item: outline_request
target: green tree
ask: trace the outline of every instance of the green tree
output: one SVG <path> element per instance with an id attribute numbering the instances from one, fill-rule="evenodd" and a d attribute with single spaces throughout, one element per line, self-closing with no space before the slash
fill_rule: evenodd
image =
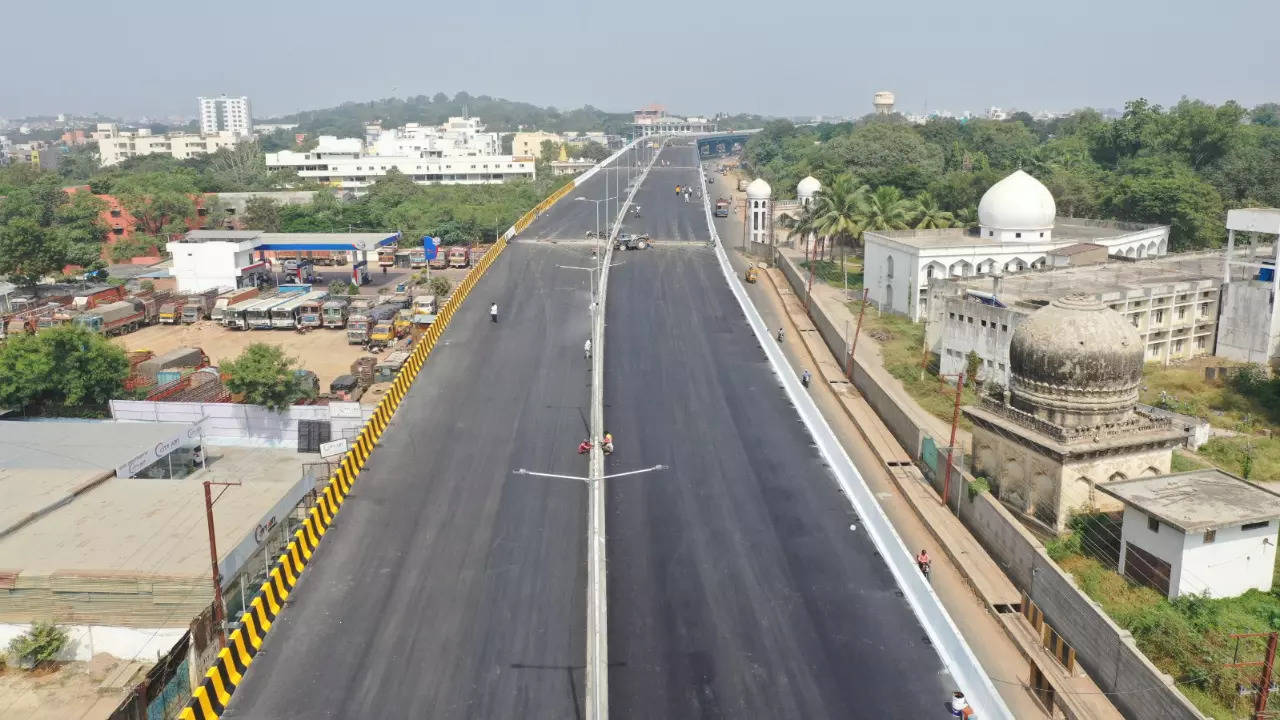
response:
<path id="1" fill-rule="evenodd" d="M 69 194 L 60 189 L 56 175 L 45 174 L 33 185 L 16 189 L 0 200 L 0 274 L 6 274 L 19 283 L 30 284 L 68 264 L 90 267 L 98 263 L 102 245 L 107 229 L 99 217 L 106 205 L 89 193 L 79 192 Z"/>
<path id="2" fill-rule="evenodd" d="M 1133 221 L 1170 224 L 1170 249 L 1179 250 L 1219 246 L 1225 235 L 1222 220 L 1224 209 L 1222 201 L 1214 187 L 1176 159 L 1167 157 L 1151 157 L 1128 161 L 1114 173 L 1107 184 L 1102 203 L 1103 210 L 1113 216 Z"/>
<path id="3" fill-rule="evenodd" d="M 877 230 L 884 231 L 908 229 L 915 213 L 912 201 L 906 199 L 898 188 L 893 186 L 883 186 L 875 188 L 874 192 L 865 195 L 862 205 L 862 230 Z"/>
<path id="4" fill-rule="evenodd" d="M 863 183 L 873 186 L 892 184 L 910 192 L 923 190 L 931 178 L 943 173 L 944 158 L 941 149 L 924 141 L 911 126 L 885 123 L 874 123 L 859 127 L 847 136 L 835 138 L 825 145 L 819 163 L 831 173 L 850 172 Z"/>
<path id="5" fill-rule="evenodd" d="M 966 356 L 965 381 L 970 384 L 975 384 L 979 383 L 978 376 L 983 361 L 976 351 L 971 350 Z"/>
<path id="6" fill-rule="evenodd" d="M 540 150 L 538 159 L 544 162 L 550 162 L 558 159 L 560 150 L 560 144 L 550 140 L 543 140 L 540 145 Z"/>
<path id="7" fill-rule="evenodd" d="M 245 403 L 263 406 L 276 411 L 284 411 L 296 401 L 307 396 L 307 392 L 301 380 L 295 372 L 296 359 L 286 356 L 279 346 L 256 343 L 250 345 L 233 361 L 223 364 L 222 371 L 228 375 L 227 386 L 232 393 L 243 394 Z"/>
<path id="8" fill-rule="evenodd" d="M 101 416 L 108 401 L 121 393 L 130 368 L 124 350 L 89 330 L 76 326 L 62 326 L 44 329 L 33 335 L 20 335 L 10 338 L 0 349 L 0 406 L 20 408 L 28 414 L 81 415 Z"/>
<path id="9" fill-rule="evenodd" d="M 991 166 L 1006 173 L 1017 168 L 1031 159 L 1038 139 L 1023 123 L 1012 121 L 999 121 L 979 119 L 965 124 L 965 132 L 968 138 L 968 148 L 983 154 L 989 159 Z"/>
<path id="10" fill-rule="evenodd" d="M 53 227 L 64 253 L 65 263 L 92 269 L 105 265 L 101 259 L 102 246 L 107 237 L 108 229 L 101 216 L 108 208 L 106 202 L 87 192 L 70 193 L 67 202 L 60 204 L 56 210 Z"/>
<path id="11" fill-rule="evenodd" d="M 815 196 L 815 217 L 813 221 L 813 229 L 819 235 L 832 240 L 843 248 L 861 237 L 866 225 L 866 196 L 869 190 L 865 185 L 857 187 L 851 175 L 846 173 L 838 176 L 830 183 L 823 186 Z"/>
<path id="12" fill-rule="evenodd" d="M 85 145 L 74 147 L 60 157 L 57 169 L 58 176 L 66 183 L 84 183 L 97 173 L 100 167 L 100 159 L 97 143 L 90 143 Z"/>
<path id="13" fill-rule="evenodd" d="M 29 631 L 13 638 L 9 644 L 9 651 L 18 658 L 20 663 L 27 664 L 34 670 L 47 663 L 54 661 L 65 647 L 69 639 L 69 634 L 65 629 L 51 622 L 34 622 Z"/>
<path id="14" fill-rule="evenodd" d="M 245 211 L 242 217 L 243 226 L 247 229 L 260 230 L 266 232 L 279 232 L 281 228 L 281 220 L 280 205 L 271 197 L 252 197 L 247 200 Z"/>
<path id="15" fill-rule="evenodd" d="M 809 248 L 809 240 L 816 235 L 817 208 L 819 203 L 812 202 L 804 206 L 796 214 L 784 213 L 779 216 L 779 224 L 784 230 L 788 239 L 801 238 L 804 244 L 806 258 L 808 258 L 811 251 L 816 253 L 818 248 Z"/>
<path id="16" fill-rule="evenodd" d="M 140 229 L 146 234 L 154 236 L 177 234 L 187 231 L 187 222 L 196 216 L 196 205 L 193 197 L 200 192 L 192 175 L 187 173 L 146 172 L 122 177 L 112 183 L 110 192 L 118 197 L 125 208 L 136 220 Z"/>
<path id="17" fill-rule="evenodd" d="M 1249 114 L 1251 122 L 1256 125 L 1272 127 L 1280 127 L 1280 104 L 1276 103 L 1264 103 L 1252 109 Z"/>
<path id="18" fill-rule="evenodd" d="M 942 210 L 931 194 L 926 191 L 916 196 L 913 201 L 915 218 L 914 227 L 918 229 L 931 229 L 952 227 L 955 220 L 952 213 Z"/>

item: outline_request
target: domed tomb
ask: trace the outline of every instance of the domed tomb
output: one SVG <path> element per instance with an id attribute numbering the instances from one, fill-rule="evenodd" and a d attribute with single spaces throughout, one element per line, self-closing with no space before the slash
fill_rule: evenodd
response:
<path id="1" fill-rule="evenodd" d="M 821 182 L 812 176 L 806 176 L 797 184 L 797 197 L 801 199 L 812 198 L 815 194 L 821 190 Z"/>
<path id="2" fill-rule="evenodd" d="M 1058 299 L 1029 315 L 1014 331 L 1009 349 L 1011 405 L 1040 419 L 1064 427 L 1088 427 L 1112 424 L 1128 417 L 1137 401 L 1144 360 L 1144 346 L 1138 331 L 1120 315 L 1091 296 L 1069 295 Z"/>

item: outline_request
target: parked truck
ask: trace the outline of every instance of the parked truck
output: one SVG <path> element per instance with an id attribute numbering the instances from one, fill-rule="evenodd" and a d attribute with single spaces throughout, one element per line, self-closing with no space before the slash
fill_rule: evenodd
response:
<path id="1" fill-rule="evenodd" d="M 111 336 L 131 332 L 145 323 L 145 310 L 141 302 L 123 300 L 99 306 L 75 317 L 73 323 L 101 334 Z"/>
<path id="2" fill-rule="evenodd" d="M 322 306 L 323 327 L 328 328 L 342 328 L 346 326 L 348 309 L 350 303 L 348 298 L 335 298 L 328 299 Z"/>
<path id="3" fill-rule="evenodd" d="M 200 293 L 188 295 L 183 305 L 181 320 L 183 324 L 190 324 L 200 320 L 209 318 L 219 294 L 219 289 L 211 289 Z"/>
<path id="4" fill-rule="evenodd" d="M 458 269 L 466 268 L 470 265 L 469 248 L 464 246 L 454 246 L 449 249 L 448 254 L 448 267 Z"/>
<path id="5" fill-rule="evenodd" d="M 348 344 L 366 344 L 369 340 L 369 335 L 371 320 L 369 316 L 364 314 L 353 314 L 348 317 L 346 327 Z"/>
<path id="6" fill-rule="evenodd" d="M 446 249 L 440 248 L 437 252 L 436 256 L 428 261 L 427 266 L 430 269 L 441 270 L 449 268 L 448 255 Z"/>
<path id="7" fill-rule="evenodd" d="M 165 324 L 177 324 L 181 319 L 185 301 L 176 299 L 172 299 L 161 304 L 159 311 L 158 322 Z"/>
<path id="8" fill-rule="evenodd" d="M 247 287 L 224 292 L 218 296 L 210 315 L 211 319 L 217 322 L 225 324 L 226 313 L 228 308 L 244 301 L 259 297 L 261 291 L 256 287 Z"/>
<path id="9" fill-rule="evenodd" d="M 124 299 L 126 293 L 123 286 L 105 286 L 86 291 L 82 294 L 75 296 L 70 304 L 73 309 L 81 312 Z"/>

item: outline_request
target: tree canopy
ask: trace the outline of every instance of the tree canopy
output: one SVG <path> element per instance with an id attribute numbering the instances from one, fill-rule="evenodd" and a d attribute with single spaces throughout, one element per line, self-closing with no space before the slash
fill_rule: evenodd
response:
<path id="1" fill-rule="evenodd" d="M 1270 103 L 1248 110 L 1231 101 L 1217 106 L 1186 98 L 1167 109 L 1141 98 L 1127 103 L 1121 117 L 1110 121 L 1091 108 L 1042 122 L 1020 112 L 1006 120 L 933 118 L 921 126 L 906 124 L 900 119 L 869 116 L 856 122 L 799 127 L 785 121 L 770 122 L 745 145 L 744 161 L 750 170 L 769 181 L 780 196 L 788 196 L 802 177 L 813 173 L 826 185 L 847 172 L 858 186 L 895 187 L 917 205 L 917 227 L 922 197 L 931 209 L 930 216 L 949 212 L 956 223 L 968 223 L 984 190 L 1018 167 L 1042 180 L 1054 195 L 1061 215 L 1169 224 L 1173 249 L 1213 247 L 1225 240 L 1224 213 L 1227 208 L 1249 205 L 1280 206 L 1280 104 Z"/>
<path id="2" fill-rule="evenodd" d="M 286 355 L 280 346 L 255 343 L 250 345 L 233 361 L 223 363 L 221 369 L 227 376 L 227 387 L 232 393 L 243 394 L 245 403 L 263 406 L 276 411 L 283 411 L 298 400 L 307 397 L 309 392 L 302 379 L 295 371 L 296 360 Z"/>
<path id="3" fill-rule="evenodd" d="M 9 338 L 0 348 L 0 406 L 18 408 L 28 414 L 87 416 L 102 416 L 109 399 L 120 396 L 130 369 L 124 350 L 88 329 L 69 325 L 44 329 L 33 335 L 20 334 Z"/>

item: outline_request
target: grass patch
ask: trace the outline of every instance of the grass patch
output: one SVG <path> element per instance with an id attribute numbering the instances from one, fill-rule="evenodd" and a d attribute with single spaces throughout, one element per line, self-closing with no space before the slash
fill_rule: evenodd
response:
<path id="1" fill-rule="evenodd" d="M 1251 699 L 1236 697 L 1235 686 L 1242 677 L 1224 666 L 1234 658 L 1237 646 L 1230 633 L 1269 632 L 1280 627 L 1280 598 L 1274 593 L 1254 590 L 1235 598 L 1215 599 L 1199 596 L 1183 596 L 1171 602 L 1154 590 L 1128 581 L 1114 571 L 1114 566 L 1070 547 L 1068 539 L 1050 551 L 1063 569 L 1073 576 L 1081 590 L 1098 603 L 1113 620 L 1132 634 L 1139 648 L 1158 667 L 1175 678 L 1184 694 L 1206 715 L 1224 720 L 1245 717 Z M 1240 661 L 1261 659 L 1264 648 L 1260 641 L 1239 646 Z"/>
<path id="2" fill-rule="evenodd" d="M 1180 449 L 1175 449 L 1171 458 L 1171 472 L 1176 473 L 1197 470 L 1212 467 L 1213 463 L 1203 460 L 1196 455 L 1188 451 Z"/>
<path id="3" fill-rule="evenodd" d="M 850 289 L 861 289 L 863 285 L 863 268 L 861 262 L 856 258 L 847 258 L 844 264 L 844 277 L 842 277 L 840 263 L 837 261 L 821 260 L 814 262 L 814 277 L 835 287 L 843 288 L 846 280 Z M 799 266 L 804 272 L 808 272 L 811 261 L 802 261 Z"/>
<path id="4" fill-rule="evenodd" d="M 873 309 L 868 309 L 863 320 L 862 332 L 879 342 L 884 368 L 902 383 L 907 392 L 925 411 L 950 424 L 954 408 L 954 378 L 948 380 L 945 387 L 938 375 L 938 357 L 930 352 L 922 380 L 921 375 L 922 347 L 924 339 L 925 323 L 912 323 L 908 317 L 896 314 L 882 314 L 878 316 Z M 973 404 L 977 402 L 977 394 L 972 386 L 966 385 L 960 404 Z M 969 430 L 971 424 L 961 415 L 960 426 Z M 856 314 L 859 308 L 856 303 L 850 303 L 850 310 Z"/>
<path id="5" fill-rule="evenodd" d="M 1280 481 L 1280 439 L 1256 436 L 1241 436 L 1239 437 L 1216 437 L 1211 439 L 1199 449 L 1200 455 L 1224 470 L 1257 482 L 1271 482 Z"/>

